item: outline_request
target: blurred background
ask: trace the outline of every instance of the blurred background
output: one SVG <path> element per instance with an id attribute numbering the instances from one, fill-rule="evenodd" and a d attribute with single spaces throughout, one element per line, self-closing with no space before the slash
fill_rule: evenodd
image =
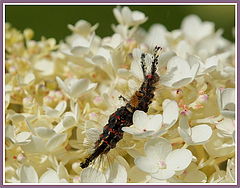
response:
<path id="1" fill-rule="evenodd" d="M 112 11 L 115 6 L 105 5 L 93 5 L 89 6 L 81 5 L 40 5 L 7 5 L 5 11 L 6 16 L 5 17 L 6 21 L 12 24 L 16 28 L 22 31 L 26 28 L 30 28 L 34 30 L 34 40 L 40 40 L 41 36 L 50 37 L 55 37 L 58 41 L 62 40 L 71 33 L 67 27 L 68 24 L 75 24 L 80 19 L 85 19 L 93 25 L 96 23 L 100 24 L 96 32 L 100 37 L 108 36 L 112 34 L 111 24 L 115 24 L 117 23 L 113 15 Z M 153 23 L 162 23 L 170 31 L 179 28 L 182 20 L 185 16 L 191 14 L 197 14 L 202 20 L 214 22 L 216 29 L 222 28 L 224 31 L 223 36 L 229 40 L 234 41 L 233 32 L 235 21 L 235 9 L 234 5 L 160 5 L 139 5 L 137 6 L 129 6 L 131 10 L 138 10 L 144 12 L 148 18 L 147 22 L 141 25 L 143 28 L 148 29 Z"/>

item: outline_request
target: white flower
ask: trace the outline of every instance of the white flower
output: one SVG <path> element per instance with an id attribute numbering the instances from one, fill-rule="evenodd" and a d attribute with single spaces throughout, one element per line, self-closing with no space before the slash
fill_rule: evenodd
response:
<path id="1" fill-rule="evenodd" d="M 217 68 L 219 61 L 219 56 L 217 55 L 212 56 L 207 58 L 207 59 L 204 60 L 206 61 L 202 61 L 201 58 L 195 55 L 189 55 L 188 57 L 190 61 L 194 61 L 198 63 L 200 65 L 198 70 L 197 77 L 202 76 L 205 74 L 209 73 L 215 70 L 217 70 Z"/>
<path id="2" fill-rule="evenodd" d="M 34 129 L 34 133 L 41 138 L 46 139 L 50 138 L 57 133 L 52 129 L 45 127 L 37 127 L 35 128 Z"/>
<path id="3" fill-rule="evenodd" d="M 144 136 L 149 136 L 155 133 L 161 128 L 162 124 L 162 115 L 159 114 L 155 115 L 148 115 L 144 112 L 138 110 L 134 112 L 133 117 L 133 126 L 129 127 L 123 127 L 122 130 L 136 136 L 141 136 L 146 137 Z"/>
<path id="4" fill-rule="evenodd" d="M 16 144 L 23 145 L 28 143 L 32 140 L 30 140 L 31 132 L 24 132 L 24 131 L 17 134 L 15 132 L 14 126 L 8 125 L 6 125 L 5 130 L 5 137 L 11 140 L 12 142 Z"/>
<path id="5" fill-rule="evenodd" d="M 42 59 L 40 60 L 36 62 L 35 61 L 34 68 L 38 73 L 39 71 L 40 76 L 47 76 L 45 77 L 53 75 L 55 73 L 55 69 L 56 65 L 55 62 L 52 61 L 47 59 Z"/>
<path id="6" fill-rule="evenodd" d="M 24 152 L 33 153 L 42 153 L 53 152 L 60 148 L 64 147 L 64 144 L 67 138 L 67 134 L 65 133 L 57 133 L 53 130 L 47 127 L 41 127 L 39 126 L 34 128 L 31 123 L 26 120 L 28 126 L 31 131 L 30 135 L 28 137 L 29 141 L 27 143 L 21 144 L 20 145 L 22 149 Z"/>
<path id="7" fill-rule="evenodd" d="M 82 57 L 86 55 L 92 50 L 94 46 L 96 41 L 98 40 L 94 33 L 90 36 L 86 36 L 88 37 L 81 36 L 76 34 L 71 36 L 72 37 L 67 38 L 67 42 L 69 43 L 68 47 L 67 45 L 62 45 L 62 50 L 61 48 L 62 53 L 66 55 L 72 57 L 70 56 L 77 57 Z"/>
<path id="8" fill-rule="evenodd" d="M 182 22 L 181 27 L 182 30 L 187 39 L 188 39 L 192 41 L 198 41 L 211 34 L 214 32 L 214 24 L 210 22 L 202 22 L 200 18 L 198 16 L 194 15 L 190 15 L 186 17 L 185 17 Z"/>
<path id="9" fill-rule="evenodd" d="M 157 24 L 155 24 L 151 26 L 145 40 L 146 43 L 149 47 L 149 49 L 154 49 L 156 45 L 161 47 L 164 48 L 167 46 L 167 42 L 166 37 L 167 30 L 163 25 Z"/>
<path id="10" fill-rule="evenodd" d="M 134 48 L 132 52 L 133 60 L 131 64 L 130 71 L 131 74 L 132 72 L 132 76 L 133 75 L 141 81 L 145 80 L 144 79 L 141 65 L 140 61 L 141 63 L 141 57 L 142 53 L 143 53 L 141 49 L 137 48 Z M 145 53 L 145 60 L 144 58 L 146 69 L 147 74 L 150 70 L 151 64 L 153 60 L 153 58 L 151 54 L 147 53 Z"/>
<path id="11" fill-rule="evenodd" d="M 185 40 L 180 40 L 173 49 L 176 53 L 176 54 L 182 58 L 186 59 L 187 58 L 189 54 L 193 54 L 194 52 L 194 51 L 191 44 Z"/>
<path id="12" fill-rule="evenodd" d="M 163 108 L 163 128 L 168 129 L 172 127 L 176 122 L 178 120 L 179 112 L 179 108 L 177 102 L 173 100 L 165 99 L 163 102 L 162 106 Z"/>
<path id="13" fill-rule="evenodd" d="M 132 11 L 127 7 L 122 7 L 124 8 L 118 7 L 116 8 L 114 8 L 113 11 L 115 17 L 120 24 L 130 26 L 134 26 L 139 25 L 143 23 L 147 20 L 147 17 L 145 17 L 145 14 L 139 11 Z"/>
<path id="14" fill-rule="evenodd" d="M 175 88 L 179 88 L 184 86 L 192 82 L 194 79 L 197 73 L 199 67 L 199 63 L 191 58 L 189 56 L 189 61 L 187 61 L 178 56 L 175 56 L 170 59 L 167 64 L 167 72 L 161 79 L 161 84 L 166 85 L 164 86 Z"/>
<path id="15" fill-rule="evenodd" d="M 146 157 L 138 157 L 135 159 L 135 163 L 138 168 L 143 171 L 150 173 L 152 177 L 161 180 L 167 179 L 172 177 L 176 172 L 176 171 L 180 171 L 186 169 L 191 162 L 193 157 L 191 151 L 190 151 L 186 149 L 177 149 L 172 151 L 172 147 L 170 143 L 166 140 L 162 138 L 158 138 L 156 139 L 150 140 L 146 143 L 144 148 L 146 155 Z"/>
<path id="16" fill-rule="evenodd" d="M 130 76 L 129 73 L 130 73 L 134 76 L 141 81 L 143 81 L 143 74 L 141 64 L 141 60 L 142 50 L 138 48 L 134 48 L 132 52 L 133 60 L 131 64 L 130 70 L 121 70 L 126 76 Z M 162 53 L 161 53 L 158 59 L 158 69 L 164 68 L 172 57 L 176 56 L 175 52 L 171 51 L 167 51 Z M 147 53 L 144 54 L 146 54 L 145 59 L 145 63 L 147 71 L 148 72 L 150 71 L 152 60 L 153 62 L 153 58 L 151 54 Z M 172 76 L 164 76 L 168 78 Z M 165 79 L 161 79 L 161 83 L 163 80 Z"/>
<path id="17" fill-rule="evenodd" d="M 217 71 L 220 75 L 220 79 L 225 78 L 229 79 L 229 77 L 234 77 L 234 65 L 230 64 L 232 63 L 227 60 L 231 57 L 231 48 L 229 51 L 221 53 L 221 54 L 214 55 L 206 58 L 204 62 L 201 61 L 200 58 L 197 57 L 199 64 L 200 62 L 200 67 L 198 73 L 198 77 L 200 74 L 200 76 L 210 72 Z M 196 59 L 196 56 L 195 57 Z"/>
<path id="18" fill-rule="evenodd" d="M 220 113 L 224 116 L 231 119 L 235 119 L 235 88 L 220 88 L 216 90 L 216 91 L 218 102 Z"/>
<path id="19" fill-rule="evenodd" d="M 207 142 L 211 136 L 212 135 L 212 131 L 211 127 L 205 124 L 197 125 L 192 128 L 190 128 L 188 121 L 188 117 L 185 115 L 181 115 L 180 117 L 178 131 L 180 135 L 188 145 L 199 145 Z"/>
<path id="20" fill-rule="evenodd" d="M 225 39 L 221 36 L 223 32 L 223 30 L 219 29 L 217 32 L 213 33 L 210 35 L 206 37 L 199 41 L 198 42 L 195 46 L 195 53 L 202 58 L 205 59 L 209 57 L 219 53 L 219 51 L 222 51 L 231 48 L 230 43 L 229 41 Z"/>
<path id="21" fill-rule="evenodd" d="M 112 58 L 112 54 L 111 51 L 105 48 L 99 48 L 95 55 L 91 59 L 94 65 L 95 65 L 101 69 L 108 74 L 110 78 L 114 78 L 116 69 L 117 67 L 115 65 L 116 62 L 113 62 Z"/>
<path id="22" fill-rule="evenodd" d="M 47 141 L 46 146 L 47 150 L 51 152 L 55 151 L 56 150 L 60 147 L 62 147 L 67 138 L 67 134 L 63 134 L 64 133 L 60 134 L 57 134 L 53 136 Z"/>
<path id="23" fill-rule="evenodd" d="M 56 171 L 52 169 L 48 169 L 45 173 L 44 172 L 38 180 L 38 175 L 36 171 L 32 166 L 28 165 L 23 165 L 20 169 L 20 175 L 19 173 L 20 182 L 23 183 L 67 183 L 67 180 L 65 179 L 60 179 L 59 174 L 62 174 Z"/>
<path id="24" fill-rule="evenodd" d="M 125 167 L 121 164 L 115 160 L 110 169 L 109 167 L 106 173 L 107 182 L 112 183 L 127 183 L 127 175 L 128 175 Z"/>
<path id="25" fill-rule="evenodd" d="M 37 136 L 32 135 L 30 138 L 30 142 L 27 144 L 21 146 L 21 147 L 24 152 L 35 153 L 42 153 L 47 152 L 46 146 L 46 142 L 41 138 Z"/>
<path id="26" fill-rule="evenodd" d="M 60 101 L 57 106 L 53 109 L 53 108 L 47 106 L 43 106 L 43 108 L 45 112 L 46 115 L 57 118 L 58 117 L 60 117 L 66 109 L 67 105 L 66 101 Z"/>
<path id="27" fill-rule="evenodd" d="M 91 24 L 85 20 L 80 20 L 76 22 L 75 25 L 73 25 L 69 24 L 68 27 L 71 30 L 76 33 L 80 35 L 87 35 L 91 33 L 96 30 L 99 24 L 95 24 L 94 26 L 91 26 Z"/>
<path id="28" fill-rule="evenodd" d="M 33 84 L 36 79 L 35 75 L 33 75 L 35 74 L 31 72 L 27 72 L 27 73 L 21 76 L 22 75 L 19 75 L 17 76 L 19 81 L 19 85 L 20 85 L 24 86 Z"/>
<path id="29" fill-rule="evenodd" d="M 90 91 L 94 89 L 98 85 L 95 83 L 89 83 L 91 82 L 87 79 L 74 79 L 76 78 L 67 79 L 63 82 L 60 77 L 56 77 L 57 82 L 60 88 L 64 91 L 67 96 L 71 98 L 76 99 Z"/>
<path id="30" fill-rule="evenodd" d="M 74 117 L 70 114 L 66 113 L 61 121 L 55 126 L 53 130 L 57 133 L 61 133 L 71 128 L 75 125 L 76 125 L 76 122 Z"/>
<path id="31" fill-rule="evenodd" d="M 123 127 L 122 130 L 129 133 L 139 137 L 145 137 L 150 136 L 161 135 L 174 125 L 178 118 L 179 113 L 179 109 L 177 103 L 173 101 L 166 99 L 163 103 L 163 115 L 159 114 L 155 115 L 148 115 L 144 112 L 138 110 L 134 112 L 133 117 L 133 126 L 127 127 Z"/>
<path id="32" fill-rule="evenodd" d="M 52 169 L 48 169 L 39 179 L 39 183 L 68 183 L 66 179 L 62 178 L 62 179 L 59 177 L 60 175 L 61 174 L 59 170 L 56 173 L 56 171 Z"/>
<path id="33" fill-rule="evenodd" d="M 224 52 L 220 54 L 216 55 L 216 60 L 218 61 L 218 65 L 217 70 L 220 75 L 220 79 L 224 79 L 231 80 L 234 84 L 235 74 L 235 63 L 233 59 L 234 59 L 234 52 L 232 51 L 236 50 L 232 47 L 230 47 L 230 49 L 225 52 Z"/>
<path id="34" fill-rule="evenodd" d="M 34 168 L 31 166 L 27 165 L 23 165 L 20 170 L 20 182 L 23 183 L 38 183 L 38 175 Z"/>
<path id="35" fill-rule="evenodd" d="M 116 49 L 117 48 L 122 44 L 123 40 L 121 36 L 122 35 L 115 33 L 117 34 L 115 34 L 111 37 L 107 37 L 102 40 L 102 46 L 106 48 L 112 49 Z"/>
<path id="36" fill-rule="evenodd" d="M 231 119 L 225 118 L 221 121 L 216 123 L 216 127 L 219 131 L 218 136 L 229 137 L 234 137 L 235 129 L 235 121 Z"/>
<path id="37" fill-rule="evenodd" d="M 100 171 L 96 169 L 89 167 L 84 169 L 83 169 L 80 176 L 82 184 L 83 183 L 104 183 L 106 182 L 106 178 L 104 174 Z"/>

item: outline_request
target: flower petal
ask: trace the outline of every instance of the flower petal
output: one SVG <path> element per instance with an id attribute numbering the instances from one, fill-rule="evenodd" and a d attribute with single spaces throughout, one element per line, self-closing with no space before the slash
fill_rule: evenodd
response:
<path id="1" fill-rule="evenodd" d="M 33 83 L 33 82 L 35 79 L 35 75 L 32 73 L 30 72 L 28 73 L 24 76 L 21 84 L 27 85 Z"/>
<path id="2" fill-rule="evenodd" d="M 140 130 L 134 127 L 123 127 L 122 129 L 123 131 L 133 135 L 137 137 L 139 137 L 143 138 L 154 134 L 155 131 L 151 130 Z"/>
<path id="3" fill-rule="evenodd" d="M 31 134 L 30 132 L 20 132 L 20 133 L 16 135 L 15 139 L 18 144 L 25 144 L 30 142 L 30 138 Z"/>
<path id="4" fill-rule="evenodd" d="M 132 21 L 132 14 L 130 8 L 125 6 L 126 7 L 123 7 L 121 11 L 123 19 L 125 23 L 126 24 L 130 26 Z"/>
<path id="5" fill-rule="evenodd" d="M 235 125 L 234 120 L 226 118 L 224 118 L 224 119 L 216 124 L 216 127 L 221 133 L 222 134 L 227 137 L 231 137 L 233 134 L 235 130 Z"/>
<path id="6" fill-rule="evenodd" d="M 147 118 L 148 120 L 147 115 L 146 113 L 142 111 L 136 110 L 133 115 L 133 123 L 135 127 L 141 130 L 145 129 L 147 125 Z"/>
<path id="7" fill-rule="evenodd" d="M 57 168 L 57 174 L 60 179 L 65 178 L 69 177 L 68 176 L 68 171 L 67 170 L 63 164 L 64 163 L 60 163 Z"/>
<path id="8" fill-rule="evenodd" d="M 160 129 L 162 125 L 162 115 L 160 114 L 156 114 L 158 115 L 150 115 L 149 114 L 147 123 L 146 127 L 147 125 L 147 130 L 151 130 L 156 131 Z"/>
<path id="9" fill-rule="evenodd" d="M 167 30 L 164 25 L 158 24 L 153 24 L 150 28 L 145 40 L 147 45 L 149 46 L 149 49 L 154 49 L 156 45 L 161 47 L 164 48 L 167 46 L 167 42 L 166 37 Z M 165 66 L 163 65 L 162 65 L 163 61 L 160 61 L 160 60 L 163 56 L 163 59 L 167 60 L 169 58 L 165 55 L 167 54 L 161 54 L 159 60 L 159 67 L 160 66 Z"/>
<path id="10" fill-rule="evenodd" d="M 171 70 L 177 68 L 177 74 L 181 76 L 182 77 L 186 77 L 182 75 L 184 75 L 188 74 L 190 70 L 190 66 L 187 61 L 182 58 L 178 56 L 175 56 L 171 58 L 168 62 L 167 66 L 167 70 Z"/>
<path id="11" fill-rule="evenodd" d="M 9 125 L 5 125 L 5 137 L 10 139 L 12 139 L 10 140 L 14 142 L 15 140 L 14 136 L 15 138 L 14 126 Z"/>
<path id="12" fill-rule="evenodd" d="M 193 127 L 191 130 L 192 130 L 192 134 L 191 135 L 193 143 L 198 144 L 202 144 L 208 141 L 212 134 L 212 130 L 211 127 L 205 124 L 201 124 L 203 125 L 198 125 Z"/>
<path id="13" fill-rule="evenodd" d="M 52 170 L 54 169 L 50 169 L 43 174 L 42 175 L 39 180 L 40 183 L 59 183 L 60 180 L 56 172 L 57 171 Z"/>
<path id="14" fill-rule="evenodd" d="M 81 56 L 89 52 L 90 48 L 89 49 L 90 43 L 89 46 L 78 46 L 74 47 L 71 49 L 71 53 L 75 56 Z"/>
<path id="15" fill-rule="evenodd" d="M 183 115 L 180 116 L 178 131 L 180 135 L 185 141 L 186 142 L 189 144 L 193 143 L 192 142 L 191 133 L 192 135 L 192 130 L 189 125 L 187 116 Z"/>
<path id="16" fill-rule="evenodd" d="M 191 151 L 186 149 L 177 149 L 171 152 L 170 152 L 166 159 L 167 168 L 177 171 L 183 170 L 188 167 L 191 162 L 193 157 Z"/>
<path id="17" fill-rule="evenodd" d="M 143 133 L 142 132 L 142 131 L 134 127 L 123 127 L 122 129 L 123 131 L 128 133 L 131 134 L 135 135 Z"/>
<path id="18" fill-rule="evenodd" d="M 171 178 L 175 173 L 175 171 L 171 169 L 158 169 L 160 170 L 156 173 L 152 173 L 151 176 L 156 179 L 161 180 L 163 180 Z"/>
<path id="19" fill-rule="evenodd" d="M 70 92 L 69 88 L 67 87 L 65 83 L 60 79 L 62 78 L 56 77 L 56 80 L 59 86 L 65 93 L 69 94 Z"/>
<path id="20" fill-rule="evenodd" d="M 139 21 L 141 23 L 145 21 L 145 14 L 139 11 L 133 11 L 132 14 L 133 21 L 138 23 Z"/>
<path id="21" fill-rule="evenodd" d="M 108 170 L 107 174 L 109 174 L 109 177 L 107 177 L 107 182 L 110 183 L 126 183 L 127 181 L 127 172 L 124 166 L 123 166 L 117 162 L 114 162 L 112 166 L 110 167 L 112 168 L 108 168 Z"/>
<path id="22" fill-rule="evenodd" d="M 147 156 L 149 156 L 153 162 L 154 161 L 164 160 L 167 156 L 172 150 L 172 146 L 171 145 L 166 139 L 160 138 L 155 138 L 157 139 L 152 139 L 147 142 L 144 147 L 145 152 Z"/>
<path id="23" fill-rule="evenodd" d="M 113 13 L 115 17 L 119 24 L 124 24 L 123 21 L 120 11 L 120 8 L 116 7 L 118 8 L 114 8 L 113 11 Z"/>
<path id="24" fill-rule="evenodd" d="M 137 157 L 134 161 L 137 167 L 141 170 L 145 172 L 152 173 L 154 173 L 158 171 L 159 167 L 158 163 L 156 162 L 158 161 L 154 161 L 150 159 L 152 158 L 144 157 Z"/>
<path id="25" fill-rule="evenodd" d="M 62 115 L 62 114 L 65 110 L 67 106 L 67 102 L 65 101 L 60 101 L 56 107 L 55 106 L 55 111 L 56 109 L 59 113 L 59 116 Z"/>
<path id="26" fill-rule="evenodd" d="M 159 57 L 158 63 L 159 62 L 158 64 L 159 68 L 166 66 L 166 65 L 171 58 L 177 55 L 176 54 L 174 51 L 166 51 L 168 52 L 163 52 Z"/>
<path id="27" fill-rule="evenodd" d="M 214 24 L 209 22 L 202 22 L 200 18 L 196 15 L 190 15 L 186 17 L 185 17 L 183 21 L 182 22 L 181 27 L 183 32 L 185 36 L 191 40 L 196 41 L 198 41 L 211 34 L 214 30 Z"/>
<path id="28" fill-rule="evenodd" d="M 46 142 L 44 140 L 37 136 L 32 135 L 31 137 L 31 141 L 27 144 L 25 145 L 21 145 L 21 146 L 25 153 L 26 152 L 35 153 L 39 153 L 46 152 L 46 145 L 45 147 Z"/>
<path id="29" fill-rule="evenodd" d="M 39 137 L 44 138 L 49 138 L 53 136 L 53 135 L 57 133 L 53 130 L 49 128 L 45 127 L 36 127 L 35 130 L 35 132 Z"/>
<path id="30" fill-rule="evenodd" d="M 130 71 L 135 77 L 142 81 L 144 78 L 142 70 L 141 65 L 138 61 L 134 60 L 133 60 L 131 64 Z"/>
<path id="31" fill-rule="evenodd" d="M 78 79 L 73 79 L 71 82 L 71 96 L 76 98 L 78 97 L 86 91 L 89 85 L 90 84 L 88 79 L 84 79 L 76 80 Z"/>
<path id="32" fill-rule="evenodd" d="M 89 167 L 84 169 L 83 169 L 80 176 L 81 180 L 81 183 L 104 183 L 106 182 L 106 178 L 103 173 L 93 168 Z"/>
<path id="33" fill-rule="evenodd" d="M 43 109 L 46 115 L 56 118 L 59 117 L 59 112 L 58 111 L 47 106 L 43 106 Z"/>
<path id="34" fill-rule="evenodd" d="M 20 169 L 20 182 L 23 183 L 38 183 L 38 175 L 33 167 L 28 165 L 23 165 Z"/>
<path id="35" fill-rule="evenodd" d="M 179 114 L 179 108 L 177 103 L 175 102 L 177 101 L 170 101 L 165 105 L 163 105 L 163 123 L 164 127 L 171 128 L 171 126 L 175 124 L 178 118 Z M 165 99 L 164 101 L 166 101 Z"/>
<path id="36" fill-rule="evenodd" d="M 208 73 L 211 72 L 216 69 L 218 64 L 219 60 L 218 56 L 212 56 L 208 58 L 207 57 L 204 67 L 205 68 L 204 73 Z"/>
<path id="37" fill-rule="evenodd" d="M 55 62 L 47 59 L 41 59 L 34 64 L 34 68 L 38 71 L 39 71 L 41 76 L 50 76 L 54 74 L 55 70 L 55 64 L 56 66 Z"/>
<path id="38" fill-rule="evenodd" d="M 222 112 L 227 111 L 235 111 L 235 88 L 227 88 L 223 90 L 221 94 L 222 110 Z"/>
<path id="39" fill-rule="evenodd" d="M 61 133 L 66 130 L 74 126 L 75 124 L 75 118 L 72 116 L 65 116 L 61 122 L 54 128 L 54 131 L 57 133 Z"/>
<path id="40" fill-rule="evenodd" d="M 174 80 L 173 84 L 172 82 L 172 87 L 175 88 L 179 88 L 184 86 L 185 85 L 186 85 L 191 82 L 192 78 L 191 76 L 187 76 L 189 77 L 185 77 L 178 80 Z"/>
<path id="41" fill-rule="evenodd" d="M 46 146 L 48 150 L 48 151 L 52 151 L 59 147 L 61 145 L 65 142 L 67 138 L 67 134 L 57 134 L 55 135 L 49 139 L 46 145 Z"/>

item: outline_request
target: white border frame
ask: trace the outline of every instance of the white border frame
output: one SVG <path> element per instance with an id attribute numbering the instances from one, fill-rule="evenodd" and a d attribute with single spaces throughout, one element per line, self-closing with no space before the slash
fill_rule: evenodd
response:
<path id="1" fill-rule="evenodd" d="M 236 87 L 238 83 L 237 78 L 237 55 L 238 57 L 237 51 L 238 43 L 237 39 L 238 39 L 237 33 L 238 29 L 237 20 L 238 11 L 237 7 L 237 3 L 133 3 L 124 3 L 119 2 L 115 3 L 3 3 L 3 27 L 2 25 L 3 31 L 2 29 L 3 37 L 3 60 L 2 58 L 3 66 L 2 64 L 3 72 L 2 71 L 3 79 L 3 115 L 2 113 L 3 121 L 3 148 L 5 147 L 5 71 L 5 23 L 5 6 L 8 5 L 50 5 L 77 5 L 81 6 L 90 5 L 131 5 L 129 6 L 138 5 L 176 5 L 213 5 L 234 5 L 235 7 L 235 60 L 236 64 L 235 73 L 235 79 L 236 85 Z M 111 186 L 118 185 L 129 185 L 127 186 L 134 185 L 163 185 L 167 186 L 180 185 L 178 186 L 187 185 L 198 185 L 207 186 L 216 185 L 220 186 L 225 185 L 237 185 L 238 179 L 237 166 L 238 168 L 237 161 L 237 157 L 239 157 L 237 152 L 238 145 L 236 143 L 235 152 L 236 156 L 235 157 L 235 178 L 236 182 L 234 183 L 167 183 L 169 184 L 163 183 L 56 183 L 47 183 L 49 184 L 43 183 L 5 183 L 5 149 L 3 149 L 3 185 L 21 185 L 19 186 L 28 185 L 58 185 L 63 186 L 63 185 L 67 186 L 70 185 L 74 186 L 81 185 L 110 185 L 108 186 L 113 185 Z M 236 121 L 235 119 L 236 125 L 235 123 L 237 129 L 237 126 L 238 118 L 237 113 L 238 109 L 236 104 Z M 235 135 L 235 142 L 238 143 L 238 138 L 236 128 Z M 237 105 L 237 86 L 235 90 L 235 99 Z"/>

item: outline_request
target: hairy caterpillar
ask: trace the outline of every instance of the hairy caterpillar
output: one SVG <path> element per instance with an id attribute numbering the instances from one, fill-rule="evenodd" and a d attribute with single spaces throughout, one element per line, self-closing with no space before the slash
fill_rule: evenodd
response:
<path id="1" fill-rule="evenodd" d="M 133 114 L 136 110 L 140 110 L 146 112 L 147 112 L 150 105 L 154 96 L 154 92 L 156 88 L 155 85 L 159 80 L 159 76 L 156 71 L 158 62 L 158 56 L 157 54 L 161 47 L 156 46 L 154 50 L 154 55 L 153 60 L 151 64 L 151 69 L 148 74 L 146 70 L 145 59 L 146 54 L 142 53 L 141 58 L 141 65 L 143 73 L 144 80 L 141 86 L 138 91 L 137 90 L 128 102 L 124 97 L 120 96 L 122 98 L 127 102 L 126 105 L 119 108 L 112 114 L 110 116 L 107 124 L 104 126 L 103 131 L 100 135 L 98 140 L 96 141 L 93 153 L 86 158 L 85 161 L 80 164 L 80 168 L 85 168 L 89 166 L 90 163 L 100 155 L 108 153 L 111 149 L 115 148 L 117 143 L 123 138 L 123 133 L 122 128 L 131 126 L 133 124 L 132 120 Z"/>

